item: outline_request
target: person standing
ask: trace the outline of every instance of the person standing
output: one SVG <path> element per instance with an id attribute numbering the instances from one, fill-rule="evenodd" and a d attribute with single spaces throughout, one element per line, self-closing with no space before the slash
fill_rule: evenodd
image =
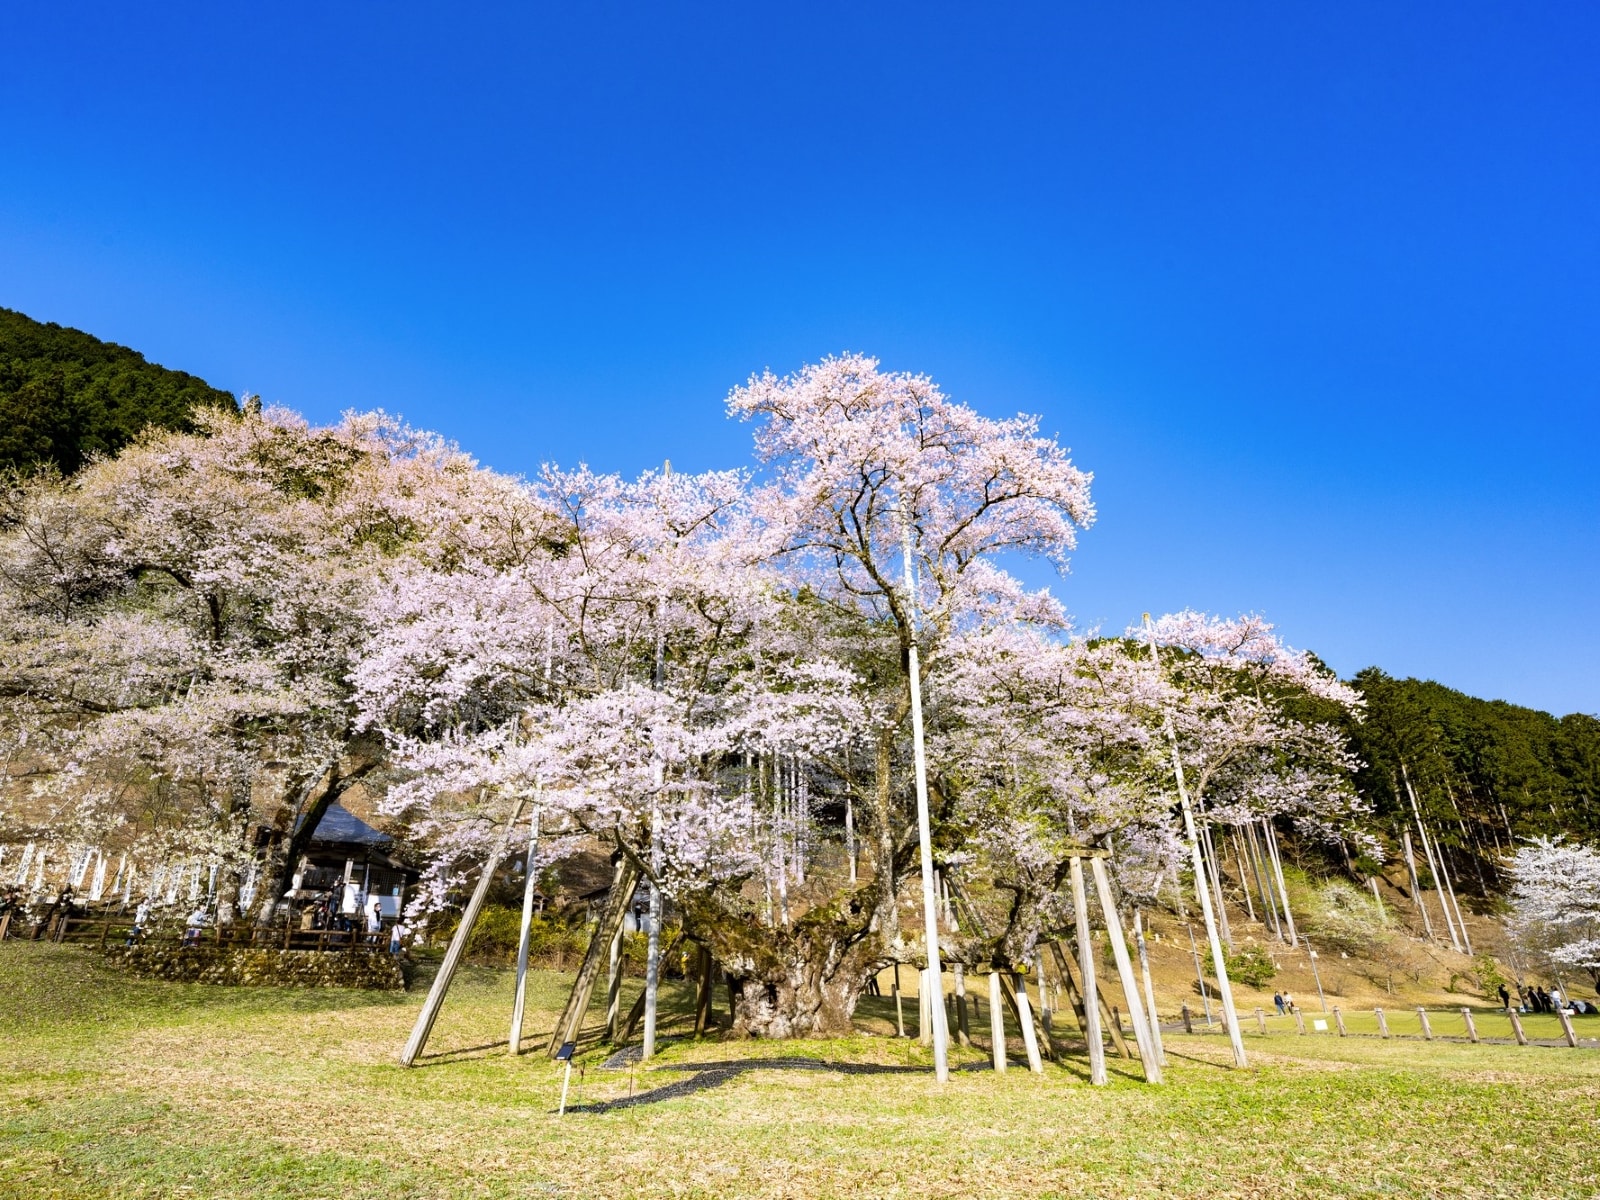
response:
<path id="1" fill-rule="evenodd" d="M 136 910 L 133 927 L 129 931 L 126 944 L 132 946 L 142 942 L 144 938 L 151 911 L 151 902 L 147 897 L 139 905 Z"/>
<path id="2" fill-rule="evenodd" d="M 1284 996 L 1279 992 L 1275 992 L 1273 999 L 1278 1015 L 1283 1016 L 1286 1012 Z"/>

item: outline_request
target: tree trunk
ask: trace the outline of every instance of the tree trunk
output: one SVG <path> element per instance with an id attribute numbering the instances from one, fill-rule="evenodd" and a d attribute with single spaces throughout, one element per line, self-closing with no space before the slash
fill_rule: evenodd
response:
<path id="1" fill-rule="evenodd" d="M 278 905 L 289 888 L 295 864 L 305 854 L 317 827 L 330 806 L 379 764 L 381 757 L 376 746 L 362 748 L 368 753 L 359 753 L 353 745 L 346 750 L 346 758 L 334 761 L 307 780 L 296 810 L 300 817 L 298 826 L 290 829 L 287 838 L 268 854 L 263 866 L 257 897 L 257 926 L 272 925 Z M 327 782 L 318 795 L 317 789 L 326 776 Z M 342 770 L 348 760 L 351 769 Z"/>
<path id="2" fill-rule="evenodd" d="M 853 1032 L 852 1018 L 859 997 L 880 963 L 879 948 L 874 939 L 864 939 L 847 946 L 829 930 L 818 930 L 816 937 L 807 936 L 813 931 L 801 928 L 793 937 L 774 937 L 759 954 L 721 944 L 715 956 L 730 980 L 733 997 L 733 1033 L 737 1036 L 769 1038 L 844 1036 Z"/>

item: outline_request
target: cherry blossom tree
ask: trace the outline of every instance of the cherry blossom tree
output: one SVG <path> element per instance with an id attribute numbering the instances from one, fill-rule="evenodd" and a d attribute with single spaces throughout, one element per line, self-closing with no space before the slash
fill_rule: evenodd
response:
<path id="1" fill-rule="evenodd" d="M 1600 850 L 1588 845 L 1566 843 L 1561 838 L 1537 838 L 1513 852 L 1509 865 L 1512 910 L 1507 927 L 1521 950 L 1557 969 L 1568 968 L 1585 971 L 1600 988 Z"/>
<path id="2" fill-rule="evenodd" d="M 294 858 L 327 806 L 382 763 L 381 746 L 354 729 L 348 672 L 367 635 L 362 603 L 388 564 L 400 558 L 445 561 L 465 551 L 525 536 L 529 513 L 519 492 L 436 437 L 417 433 L 381 413 L 348 416 L 336 427 L 315 429 L 292 413 L 250 404 L 244 414 L 201 414 L 196 434 L 157 433 L 65 480 L 51 474 L 13 484 L 0 537 L 0 617 L 5 629 L 0 674 L 9 737 L 27 746 L 33 806 L 55 838 L 88 843 L 119 839 L 151 867 L 177 858 L 218 864 L 223 917 L 230 917 L 244 870 L 256 868 L 259 848 L 247 837 L 259 825 L 277 829 L 258 887 L 263 916 L 272 913 Z"/>

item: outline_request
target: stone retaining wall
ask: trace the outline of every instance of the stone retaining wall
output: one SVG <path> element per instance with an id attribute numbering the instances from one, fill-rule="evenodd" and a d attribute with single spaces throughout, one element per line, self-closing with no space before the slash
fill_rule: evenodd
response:
<path id="1" fill-rule="evenodd" d="M 400 963 L 387 950 L 311 951 L 202 945 L 187 947 L 149 944 L 131 947 L 109 947 L 106 952 L 107 963 L 141 976 L 174 981 L 239 986 L 337 987 L 379 990 L 403 990 L 405 983 Z"/>

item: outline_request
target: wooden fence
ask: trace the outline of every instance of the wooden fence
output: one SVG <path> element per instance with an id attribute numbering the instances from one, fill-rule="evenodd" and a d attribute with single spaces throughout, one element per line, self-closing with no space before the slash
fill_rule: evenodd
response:
<path id="1" fill-rule="evenodd" d="M 42 929 L 31 922 L 17 923 L 11 913 L 0 919 L 0 936 L 76 944 L 93 944 L 103 948 L 136 939 L 140 943 L 184 944 L 332 952 L 390 947 L 390 932 L 368 933 L 360 929 L 303 930 L 289 926 L 264 928 L 245 921 L 226 926 L 214 925 L 189 929 L 166 921 L 139 931 L 131 917 L 114 915 L 55 917 Z"/>

